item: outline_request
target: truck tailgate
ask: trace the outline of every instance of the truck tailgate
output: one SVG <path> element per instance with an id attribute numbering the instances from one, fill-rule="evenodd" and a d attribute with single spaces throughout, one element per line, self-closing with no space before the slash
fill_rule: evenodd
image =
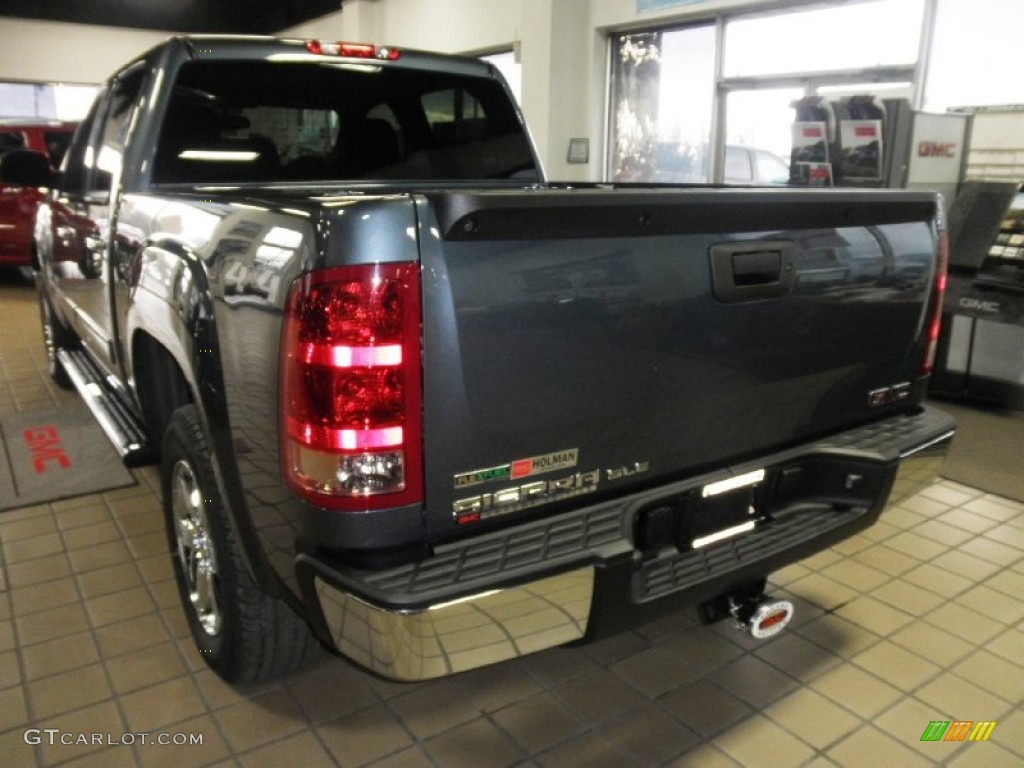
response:
<path id="1" fill-rule="evenodd" d="M 557 510 L 585 495 L 600 499 L 717 469 L 911 407 L 919 397 L 919 374 L 926 344 L 925 315 L 936 267 L 938 199 L 931 194 L 858 191 L 541 189 L 535 190 L 428 194 L 418 200 L 423 278 L 425 487 L 428 531 L 434 540 Z"/>

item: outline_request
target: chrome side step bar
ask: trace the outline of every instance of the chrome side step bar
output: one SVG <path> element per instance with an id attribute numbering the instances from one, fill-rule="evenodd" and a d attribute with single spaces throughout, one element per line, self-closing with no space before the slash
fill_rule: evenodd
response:
<path id="1" fill-rule="evenodd" d="M 126 465 L 132 467 L 153 463 L 157 458 L 157 453 L 149 443 L 143 425 L 126 402 L 123 394 L 83 349 L 67 350 L 62 349 L 57 351 L 58 358 L 75 388 Z"/>

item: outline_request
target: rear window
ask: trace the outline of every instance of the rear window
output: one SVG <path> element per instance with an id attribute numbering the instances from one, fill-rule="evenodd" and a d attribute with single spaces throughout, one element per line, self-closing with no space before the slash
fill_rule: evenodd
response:
<path id="1" fill-rule="evenodd" d="M 402 68 L 307 62 L 190 62 L 182 67 L 172 95 L 158 145 L 153 178 L 155 183 L 213 183 L 336 180 L 434 180 L 537 179 L 531 148 L 506 91 L 493 79 Z"/>

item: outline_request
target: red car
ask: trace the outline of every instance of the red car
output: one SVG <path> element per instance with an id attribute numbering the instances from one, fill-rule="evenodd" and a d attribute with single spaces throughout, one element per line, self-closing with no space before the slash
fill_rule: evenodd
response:
<path id="1" fill-rule="evenodd" d="M 0 267 L 20 267 L 27 268 L 32 266 L 30 247 L 33 239 L 33 225 L 36 209 L 43 194 L 36 188 L 5 185 L 0 182 Z M 58 168 L 78 123 L 68 122 L 28 120 L 0 120 L 0 154 L 14 149 L 24 149 L 42 152 L 48 156 L 52 167 Z"/>

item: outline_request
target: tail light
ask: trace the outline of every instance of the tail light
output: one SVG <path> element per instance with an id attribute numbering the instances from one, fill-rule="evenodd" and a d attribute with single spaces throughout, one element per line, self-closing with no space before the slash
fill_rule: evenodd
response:
<path id="1" fill-rule="evenodd" d="M 287 301 L 282 337 L 280 403 L 283 470 L 287 483 L 307 501 L 330 508 L 357 511 L 410 504 L 422 501 L 422 459 L 420 359 L 420 287 L 418 263 L 343 266 L 307 273 L 293 283 Z"/>
<path id="2" fill-rule="evenodd" d="M 325 42 L 318 40 L 308 40 L 305 45 L 308 51 L 316 55 L 326 55 L 353 58 L 372 59 L 394 61 L 400 59 L 400 51 L 396 48 L 384 46 L 378 46 L 371 44 L 343 42 Z"/>
<path id="3" fill-rule="evenodd" d="M 921 377 L 930 375 L 934 365 L 941 325 L 943 303 L 948 279 L 948 257 L 949 251 L 948 238 L 944 223 L 940 220 L 939 231 L 939 245 L 935 275 L 926 318 L 926 348 L 920 371 Z"/>

